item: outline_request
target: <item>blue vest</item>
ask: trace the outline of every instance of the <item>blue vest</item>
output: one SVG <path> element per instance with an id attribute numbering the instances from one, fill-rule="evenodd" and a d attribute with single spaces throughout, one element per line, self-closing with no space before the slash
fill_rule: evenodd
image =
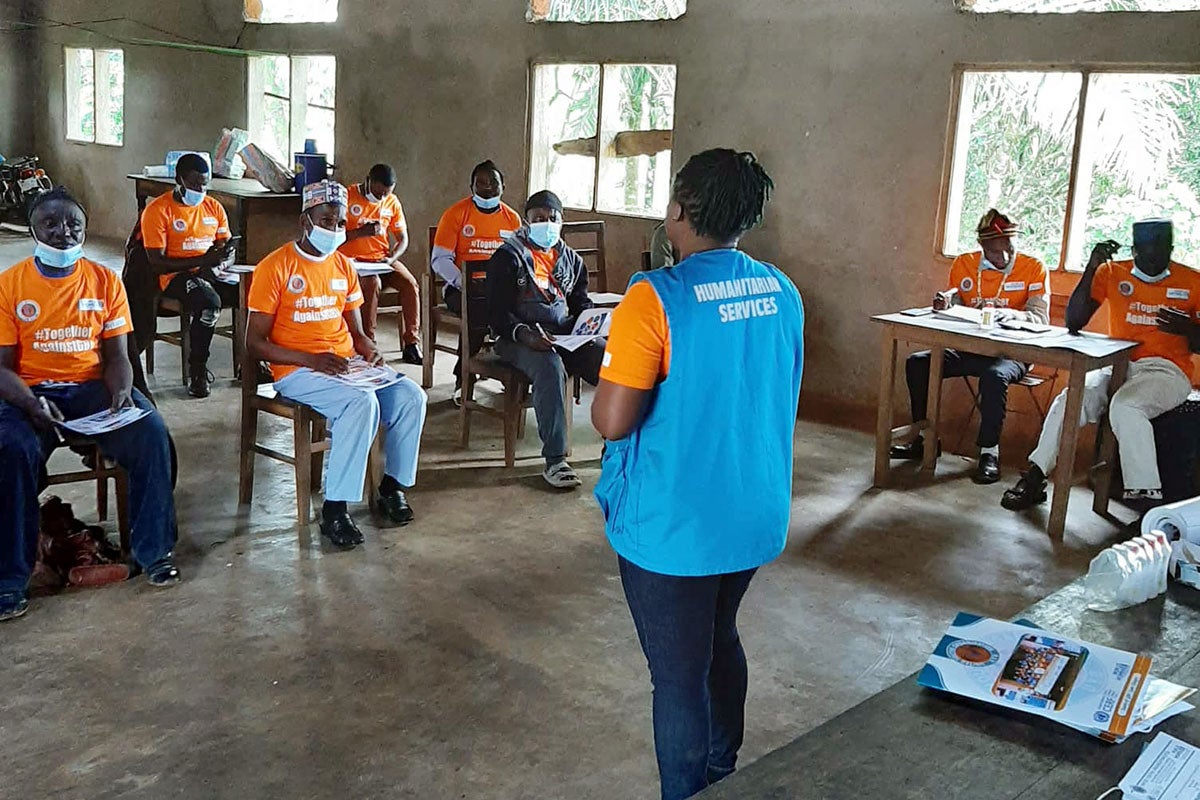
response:
<path id="1" fill-rule="evenodd" d="M 803 305 L 797 289 L 783 273 L 734 249 L 697 253 L 675 266 L 635 275 L 631 282 L 649 281 L 661 301 L 669 327 L 670 359 L 667 378 L 651 391 L 643 422 L 625 439 L 607 444 L 595 495 L 604 514 L 608 539 L 619 555 L 648 571 L 677 576 L 717 575 L 756 568 L 778 556 L 784 548 L 789 523 L 793 466 L 793 440 L 803 363 Z"/>

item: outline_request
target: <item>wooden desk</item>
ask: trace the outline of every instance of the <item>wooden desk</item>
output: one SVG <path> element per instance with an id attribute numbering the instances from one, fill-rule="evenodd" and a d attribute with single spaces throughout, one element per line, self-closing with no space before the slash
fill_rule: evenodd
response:
<path id="1" fill-rule="evenodd" d="M 294 193 L 280 194 L 272 193 L 256 180 L 244 179 L 238 180 L 213 178 L 207 192 L 222 204 L 229 218 L 231 234 L 243 238 L 236 257 L 238 262 L 256 263 L 278 247 L 295 238 L 298 230 L 301 203 L 299 195 Z M 173 178 L 153 178 L 131 173 L 128 178 L 134 182 L 139 213 L 143 210 L 148 200 L 172 190 L 176 184 Z"/>
<path id="2" fill-rule="evenodd" d="M 918 687 L 915 674 L 744 768 L 697 796 L 703 800 L 927 800 L 1026 800 L 1093 799 L 1118 782 L 1153 735 L 1137 735 L 1120 745 L 1112 745 L 1041 718 L 975 702 Z M 1152 656 L 1152 675 L 1189 686 L 1200 686 L 1200 642 L 1194 634 L 1200 625 L 1200 592 L 1173 583 L 1166 596 L 1131 609 L 1108 614 L 1087 611 L 1082 578 L 1019 615 L 1056 634 Z M 1200 745 L 1200 712 L 1194 711 L 1168 720 L 1156 729 Z"/>
<path id="3" fill-rule="evenodd" d="M 1051 537 L 1061 539 L 1064 531 L 1079 430 L 1074 421 L 1081 417 L 1084 379 L 1087 372 L 1108 367 L 1113 369 L 1109 388 L 1110 396 L 1120 388 L 1126 378 L 1130 353 L 1137 343 L 1088 335 L 1092 351 L 1087 353 L 1063 348 L 1048 349 L 1032 343 L 993 338 L 973 324 L 942 320 L 931 316 L 913 318 L 900 313 L 872 317 L 882 328 L 881 373 L 876 438 L 874 486 L 885 487 L 890 467 L 889 449 L 894 439 L 929 429 L 932 434 L 925 439 L 923 469 L 932 471 L 936 464 L 944 350 L 950 349 L 1053 367 L 1069 373 L 1067 402 L 1056 467 L 1053 477 L 1054 486 L 1048 530 Z M 932 349 L 928 395 L 928 420 L 896 428 L 892 426 L 898 344 L 901 340 Z M 1108 423 L 1102 423 L 1093 508 L 1099 515 L 1107 512 L 1113 460 L 1116 443 Z"/>

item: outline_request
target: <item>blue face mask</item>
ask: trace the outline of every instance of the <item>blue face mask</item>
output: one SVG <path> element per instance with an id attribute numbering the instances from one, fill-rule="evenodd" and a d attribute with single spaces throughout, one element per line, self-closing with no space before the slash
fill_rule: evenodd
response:
<path id="1" fill-rule="evenodd" d="M 181 201 L 184 205 L 193 207 L 199 205 L 203 200 L 207 192 L 203 190 L 199 191 L 192 190 L 185 187 L 182 191 L 181 196 Z"/>
<path id="2" fill-rule="evenodd" d="M 540 222 L 538 223 L 529 223 L 529 239 L 543 249 L 550 249 L 560 241 L 562 222 Z"/>
<path id="3" fill-rule="evenodd" d="M 493 210 L 499 208 L 501 201 L 500 196 L 489 198 L 484 198 L 475 193 L 473 196 L 473 201 L 478 208 L 482 210 Z"/>
<path id="4" fill-rule="evenodd" d="M 36 241 L 34 255 L 41 264 L 47 267 L 57 269 L 63 269 L 73 266 L 82 256 L 83 245 L 81 243 L 66 249 L 55 248 L 40 241 Z"/>
<path id="5" fill-rule="evenodd" d="M 346 240 L 346 234 L 345 230 L 332 231 L 312 223 L 312 227 L 307 232 L 306 236 L 310 245 L 322 255 L 330 255 L 340 247 Z"/>

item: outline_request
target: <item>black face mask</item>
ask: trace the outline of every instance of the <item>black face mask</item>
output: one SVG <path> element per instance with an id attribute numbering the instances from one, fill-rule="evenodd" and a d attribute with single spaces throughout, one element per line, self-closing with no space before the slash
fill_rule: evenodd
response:
<path id="1" fill-rule="evenodd" d="M 1136 268 L 1147 275 L 1154 276 L 1161 274 L 1170 266 L 1170 250 L 1151 245 L 1142 247 L 1135 250 L 1133 259 Z"/>

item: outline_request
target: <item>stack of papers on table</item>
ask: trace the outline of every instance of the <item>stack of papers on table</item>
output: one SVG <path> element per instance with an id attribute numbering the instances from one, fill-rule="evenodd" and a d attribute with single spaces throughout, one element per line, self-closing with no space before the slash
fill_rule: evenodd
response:
<path id="1" fill-rule="evenodd" d="M 372 366 L 363 359 L 359 358 L 353 358 L 350 364 L 350 369 L 347 373 L 331 376 L 336 380 L 346 385 L 366 391 L 375 391 L 397 383 L 405 377 L 386 365 Z"/>
<path id="2" fill-rule="evenodd" d="M 1109 742 L 1119 743 L 1134 733 L 1147 732 L 1167 718 L 1194 709 L 1185 700 L 1196 692 L 1149 675 L 1151 661 L 1148 657 L 1069 639 L 1039 629 L 1027 622 L 1009 623 L 960 612 L 946 633 L 918 677 L 919 685 L 1044 717 Z"/>
<path id="3" fill-rule="evenodd" d="M 133 406 L 129 406 L 116 411 L 106 410 L 84 417 L 58 423 L 61 427 L 78 434 L 90 437 L 114 431 L 133 423 L 149 414 L 149 411 Z"/>
<path id="4" fill-rule="evenodd" d="M 934 311 L 935 317 L 946 320 L 972 323 L 976 325 L 981 325 L 983 311 L 980 309 L 959 305 L 955 305 L 942 310 Z"/>

